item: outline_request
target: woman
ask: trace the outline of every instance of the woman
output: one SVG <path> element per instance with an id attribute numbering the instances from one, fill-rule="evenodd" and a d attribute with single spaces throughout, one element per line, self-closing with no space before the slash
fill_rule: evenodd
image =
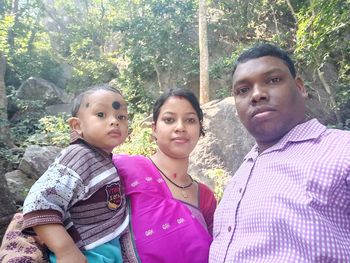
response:
<path id="1" fill-rule="evenodd" d="M 152 131 L 158 147 L 156 153 L 149 158 L 142 156 L 126 156 L 114 155 L 113 160 L 124 183 L 126 191 L 125 193 L 130 205 L 131 218 L 130 231 L 134 241 L 133 246 L 136 250 L 138 260 L 144 263 L 158 262 L 175 263 L 180 262 L 184 263 L 189 262 L 193 263 L 208 262 L 209 247 L 212 240 L 213 215 L 216 205 L 216 200 L 211 190 L 203 184 L 197 182 L 188 174 L 189 156 L 198 142 L 200 135 L 204 134 L 202 125 L 203 115 L 195 95 L 186 89 L 171 89 L 162 94 L 154 104 Z M 127 251 L 133 247 L 130 242 Z M 136 259 L 127 259 L 133 263 Z"/>
<path id="2" fill-rule="evenodd" d="M 154 104 L 152 130 L 158 147 L 156 153 L 149 158 L 142 156 L 114 155 L 113 160 L 124 183 L 131 216 L 130 230 L 121 238 L 124 262 L 161 263 L 186 262 L 197 263 L 208 262 L 209 246 L 212 240 L 213 213 L 216 207 L 216 200 L 211 190 L 201 183 L 194 181 L 188 173 L 189 156 L 196 145 L 201 135 L 204 135 L 202 123 L 203 119 L 203 114 L 197 99 L 192 92 L 182 88 L 168 90 L 162 94 Z M 6 244 L 2 244 L 0 254 L 10 258 L 6 251 Z M 4 237 L 5 243 L 9 243 L 13 241 Z M 17 222 L 22 219 L 17 216 Z M 31 248 L 35 246 L 32 241 Z M 33 260 L 27 262 L 40 262 Z"/>

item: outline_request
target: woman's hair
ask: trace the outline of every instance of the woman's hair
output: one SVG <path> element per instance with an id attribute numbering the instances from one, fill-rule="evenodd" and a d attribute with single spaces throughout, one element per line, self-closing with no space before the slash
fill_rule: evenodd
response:
<path id="1" fill-rule="evenodd" d="M 112 86 L 105 84 L 107 85 L 100 85 L 94 86 L 85 91 L 84 91 L 81 93 L 74 99 L 71 111 L 71 116 L 73 117 L 77 117 L 78 112 L 83 101 L 85 97 L 97 91 L 102 90 L 114 92 L 122 96 L 121 92 L 117 89 L 112 87 Z"/>
<path id="2" fill-rule="evenodd" d="M 156 101 L 153 106 L 153 121 L 155 124 L 158 120 L 159 115 L 161 108 L 166 101 L 171 97 L 180 97 L 186 99 L 192 106 L 196 112 L 197 115 L 200 123 L 200 135 L 204 136 L 205 134 L 203 124 L 203 112 L 201 108 L 198 100 L 194 93 L 189 90 L 185 88 L 175 87 L 177 88 L 171 88 L 165 91 Z"/>

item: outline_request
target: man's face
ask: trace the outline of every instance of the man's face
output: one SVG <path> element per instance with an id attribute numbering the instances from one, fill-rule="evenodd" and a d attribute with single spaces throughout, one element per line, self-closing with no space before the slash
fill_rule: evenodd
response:
<path id="1" fill-rule="evenodd" d="M 285 62 L 277 57 L 265 56 L 256 59 L 252 59 L 246 62 L 239 64 L 233 76 L 233 84 L 232 89 L 235 99 L 236 110 L 240 119 L 243 124 L 256 140 L 261 152 L 273 145 L 294 127 L 299 124 L 305 121 L 305 103 L 304 99 L 307 95 L 302 80 L 298 78 L 293 78 Z"/>

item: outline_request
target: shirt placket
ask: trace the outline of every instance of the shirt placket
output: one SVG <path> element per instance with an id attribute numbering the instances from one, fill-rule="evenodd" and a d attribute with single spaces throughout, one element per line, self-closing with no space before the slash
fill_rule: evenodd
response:
<path id="1" fill-rule="evenodd" d="M 229 195 L 229 199 L 224 203 L 228 206 L 224 208 L 230 211 L 228 220 L 223 221 L 222 224 L 221 232 L 224 232 L 225 239 L 224 241 L 226 249 L 224 256 L 223 262 L 225 262 L 228 253 L 232 244 L 237 224 L 237 215 L 241 201 L 244 195 L 250 176 L 255 164 L 256 159 L 250 158 L 245 161 L 234 176 L 237 176 L 235 183 L 232 190 L 232 194 Z"/>

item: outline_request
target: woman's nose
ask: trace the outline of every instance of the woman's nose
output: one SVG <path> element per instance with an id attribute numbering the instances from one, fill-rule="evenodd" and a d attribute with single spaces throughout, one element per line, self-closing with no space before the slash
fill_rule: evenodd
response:
<path id="1" fill-rule="evenodd" d="M 176 126 L 176 131 L 184 131 L 185 127 L 183 122 L 184 121 L 181 120 L 177 121 Z"/>

